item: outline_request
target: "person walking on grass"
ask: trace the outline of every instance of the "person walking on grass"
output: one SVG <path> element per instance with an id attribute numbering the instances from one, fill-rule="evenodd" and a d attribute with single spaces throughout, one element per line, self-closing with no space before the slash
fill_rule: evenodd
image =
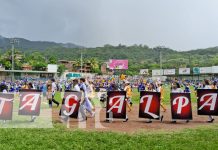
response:
<path id="1" fill-rule="evenodd" d="M 129 113 L 132 109 L 132 105 L 133 105 L 131 98 L 132 98 L 132 89 L 130 85 L 130 82 L 129 81 L 125 81 L 125 84 L 124 91 L 126 91 L 126 96 L 127 106 L 129 109 Z"/>
<path id="2" fill-rule="evenodd" d="M 80 88 L 84 95 L 84 98 L 82 104 L 86 110 L 90 113 L 91 117 L 94 117 L 95 116 L 95 112 L 93 111 L 92 110 L 93 107 L 88 97 L 88 93 L 86 83 L 85 85 L 86 81 L 85 78 L 80 78 Z"/>
<path id="3" fill-rule="evenodd" d="M 171 90 L 172 88 L 171 93 L 184 93 L 184 92 L 181 88 L 180 84 L 177 82 L 173 82 L 172 86 Z M 173 118 L 172 123 L 176 123 L 176 119 L 174 119 Z M 190 120 L 186 120 L 186 123 L 190 122 L 188 121 Z"/>
<path id="4" fill-rule="evenodd" d="M 52 102 L 54 102 L 57 106 L 58 107 L 59 106 L 59 102 L 55 100 L 55 96 L 57 89 L 56 82 L 55 84 L 55 79 L 51 79 L 52 84 L 51 82 L 52 97 L 52 100 L 49 100 L 49 106 L 52 107 Z"/>
<path id="5" fill-rule="evenodd" d="M 87 117 L 85 113 L 85 109 L 83 103 L 83 101 L 80 101 L 80 105 L 79 109 L 80 115 L 81 113 L 82 120 L 79 121 L 83 121 L 87 120 Z M 82 92 L 80 90 L 79 83 L 78 79 L 75 79 L 73 80 L 72 91 L 78 92 Z M 80 98 L 83 99 L 83 96 Z M 84 95 L 84 93 L 81 94 Z"/>

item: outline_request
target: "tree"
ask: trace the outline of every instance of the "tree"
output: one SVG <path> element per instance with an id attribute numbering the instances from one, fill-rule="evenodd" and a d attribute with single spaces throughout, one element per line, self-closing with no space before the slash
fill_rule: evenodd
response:
<path id="1" fill-rule="evenodd" d="M 66 69 L 64 65 L 62 64 L 58 66 L 58 70 L 59 74 L 57 75 L 61 76 Z"/>

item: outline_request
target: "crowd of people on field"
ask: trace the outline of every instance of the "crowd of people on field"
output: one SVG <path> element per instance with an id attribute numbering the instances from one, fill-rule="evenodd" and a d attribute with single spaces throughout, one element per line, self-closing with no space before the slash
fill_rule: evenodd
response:
<path id="1" fill-rule="evenodd" d="M 9 92 L 18 92 L 23 89 L 33 89 L 38 90 L 42 92 L 44 97 L 48 100 L 49 107 L 52 107 L 53 102 L 58 108 L 60 100 L 56 100 L 55 97 L 56 92 L 75 91 L 82 92 L 82 97 L 81 106 L 80 110 L 82 115 L 82 121 L 87 119 L 86 115 L 85 110 L 89 113 L 91 117 L 94 117 L 95 111 L 93 99 L 96 97 L 105 104 L 107 91 L 126 91 L 126 100 L 129 113 L 132 109 L 133 101 L 132 103 L 133 89 L 137 89 L 138 92 L 143 91 L 160 92 L 161 98 L 161 107 L 165 113 L 166 109 L 167 110 L 163 103 L 165 92 L 165 85 L 170 86 L 171 93 L 191 93 L 190 87 L 193 86 L 195 92 L 199 89 L 217 89 L 218 85 L 216 80 L 209 80 L 205 79 L 204 81 L 200 82 L 191 82 L 179 80 L 176 78 L 168 82 L 163 82 L 159 79 L 156 80 L 139 78 L 135 80 L 131 80 L 131 82 L 127 79 L 122 80 L 112 77 L 105 78 L 101 77 L 95 78 L 82 78 L 66 80 L 58 80 L 52 79 L 45 81 L 37 81 L 19 80 L 12 82 L 2 81 L 0 84 L 0 92 L 6 93 Z M 208 122 L 213 122 L 214 118 L 210 115 Z M 103 94 L 100 93 L 104 90 Z"/>

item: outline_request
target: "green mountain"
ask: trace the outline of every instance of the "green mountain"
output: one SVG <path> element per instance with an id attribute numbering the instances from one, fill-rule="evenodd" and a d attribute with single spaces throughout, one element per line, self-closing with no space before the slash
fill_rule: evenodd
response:
<path id="1" fill-rule="evenodd" d="M 32 41 L 22 38 L 15 38 L 19 41 L 16 44 L 15 42 L 15 47 L 22 50 L 23 51 L 37 50 L 42 51 L 46 50 L 48 48 L 62 47 L 69 48 L 82 48 L 82 46 L 79 46 L 75 44 L 69 43 L 59 43 L 44 41 Z M 7 38 L 0 35 L 0 49 L 2 49 L 4 51 L 11 48 L 10 39 L 11 38 Z"/>

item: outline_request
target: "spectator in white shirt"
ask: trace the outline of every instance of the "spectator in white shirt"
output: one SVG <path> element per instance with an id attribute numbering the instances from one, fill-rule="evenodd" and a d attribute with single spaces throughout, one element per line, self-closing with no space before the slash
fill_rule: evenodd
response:
<path id="1" fill-rule="evenodd" d="M 53 101 L 57 106 L 58 107 L 59 106 L 59 102 L 54 99 L 57 88 L 56 84 L 54 79 L 51 79 L 52 83 L 52 99 L 51 103 L 52 103 Z M 51 104 L 49 104 L 51 105 L 53 104 Z"/>

